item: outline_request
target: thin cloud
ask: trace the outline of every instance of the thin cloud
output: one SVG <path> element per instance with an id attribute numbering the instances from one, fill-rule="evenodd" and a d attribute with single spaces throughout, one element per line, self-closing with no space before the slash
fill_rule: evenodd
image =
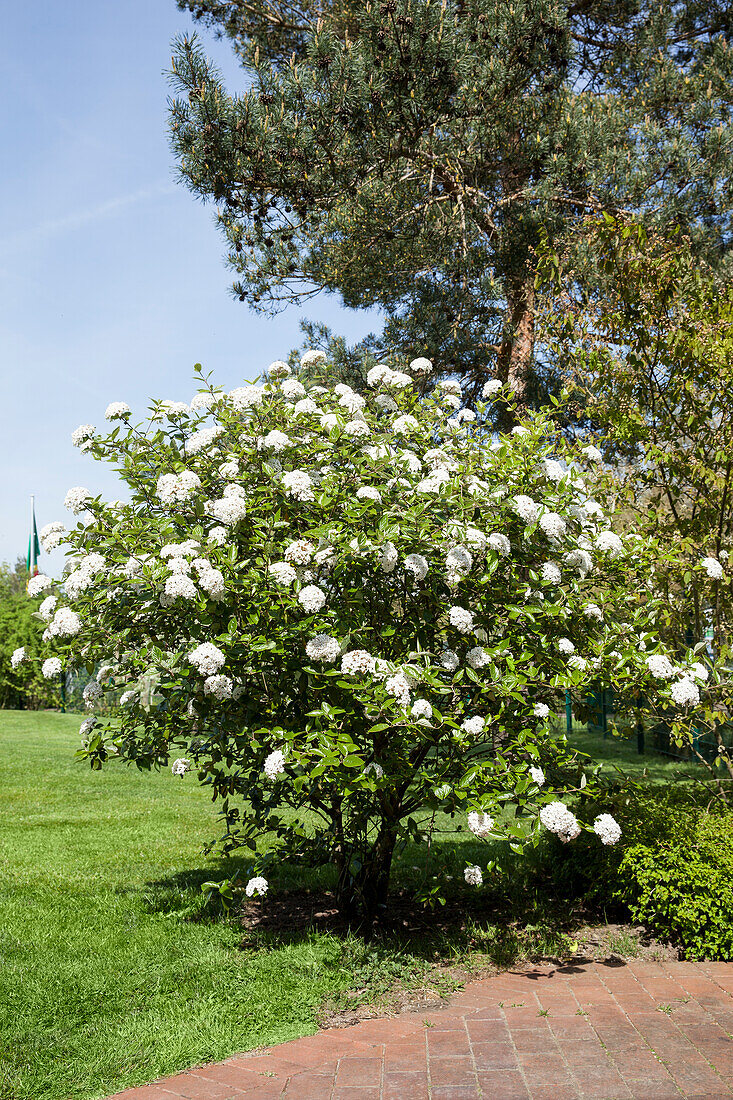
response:
<path id="1" fill-rule="evenodd" d="M 103 203 L 56 218 L 43 221 L 34 226 L 10 235 L 0 241 L 0 256 L 5 256 L 12 251 L 42 242 L 52 237 L 73 232 L 90 224 L 104 219 L 132 206 L 160 198 L 177 190 L 173 183 L 158 183 L 158 185 L 107 200 Z"/>

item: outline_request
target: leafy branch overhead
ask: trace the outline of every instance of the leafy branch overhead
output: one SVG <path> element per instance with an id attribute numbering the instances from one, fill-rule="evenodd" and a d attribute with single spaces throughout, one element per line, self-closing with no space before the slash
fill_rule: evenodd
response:
<path id="1" fill-rule="evenodd" d="M 201 197 L 216 202 L 239 297 L 258 309 L 275 310 L 323 291 L 339 293 L 347 306 L 381 306 L 386 314 L 385 347 L 418 355 L 429 349 L 445 371 L 461 369 L 475 399 L 490 362 L 523 403 L 540 397 L 547 382 L 535 356 L 535 255 L 541 227 L 557 242 L 594 210 L 635 211 L 656 226 L 682 225 L 697 252 L 719 263 L 730 242 L 732 60 L 727 5 L 582 2 L 448 2 L 399 0 L 367 4 L 179 2 L 231 39 L 244 68 L 245 91 L 230 95 L 194 37 L 177 42 L 173 60 L 172 143 L 184 181 Z"/>

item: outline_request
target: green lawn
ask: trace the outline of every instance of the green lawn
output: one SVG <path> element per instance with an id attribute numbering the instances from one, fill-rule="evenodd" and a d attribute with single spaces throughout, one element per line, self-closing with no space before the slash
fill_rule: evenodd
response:
<path id="1" fill-rule="evenodd" d="M 239 1050 L 315 1031 L 314 1011 L 324 998 L 350 983 L 339 941 L 322 934 L 271 951 L 241 951 L 242 931 L 227 923 L 184 919 L 199 897 L 202 878 L 221 876 L 221 868 L 201 855 L 204 843 L 215 835 L 215 812 L 205 792 L 190 778 L 176 781 L 169 773 L 145 775 L 118 765 L 95 774 L 72 758 L 78 743 L 78 715 L 0 711 L 0 1096 L 4 1100 L 55 1100 L 99 1096 L 206 1060 L 223 1058 Z"/>
<path id="2" fill-rule="evenodd" d="M 482 925 L 471 924 L 468 888 L 463 888 L 462 867 L 486 858 L 486 850 L 446 817 L 427 872 L 425 848 L 408 847 L 401 857 L 399 879 L 407 884 L 441 868 L 452 873 L 461 919 L 456 930 L 436 932 L 434 941 L 411 933 L 404 942 L 390 941 L 368 947 L 316 931 L 293 937 L 258 935 L 244 948 L 242 930 L 232 922 L 200 918 L 200 882 L 225 875 L 221 862 L 202 856 L 203 845 L 216 835 L 216 810 L 192 776 L 177 781 L 167 772 L 147 775 L 114 763 L 98 774 L 74 760 L 80 716 L 0 710 L 0 1100 L 61 1100 L 100 1096 L 195 1064 L 314 1031 L 316 1010 L 322 1002 L 353 986 L 367 989 L 367 997 L 395 979 L 419 982 L 430 959 L 469 955 L 474 949 L 508 965 L 528 944 L 548 943 L 555 933 L 551 914 L 523 940 L 507 933 L 506 918 L 484 913 Z M 571 740 L 583 751 L 651 782 L 685 779 L 695 768 L 654 754 L 638 757 L 634 744 L 579 732 Z M 312 872 L 298 876 L 283 871 L 273 889 L 325 880 Z"/>

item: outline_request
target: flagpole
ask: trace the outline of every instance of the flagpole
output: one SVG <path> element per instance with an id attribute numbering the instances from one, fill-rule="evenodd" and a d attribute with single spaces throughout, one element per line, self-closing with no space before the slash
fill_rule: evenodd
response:
<path id="1" fill-rule="evenodd" d="M 30 538 L 29 543 L 29 571 L 31 578 L 37 573 L 37 561 L 35 531 L 35 508 L 34 506 L 35 496 L 31 494 Z"/>

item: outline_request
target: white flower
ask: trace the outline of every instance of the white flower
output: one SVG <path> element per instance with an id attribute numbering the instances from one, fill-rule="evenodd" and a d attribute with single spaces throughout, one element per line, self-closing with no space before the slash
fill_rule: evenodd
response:
<path id="1" fill-rule="evenodd" d="M 368 499 L 381 502 L 382 498 L 379 490 L 371 486 L 362 486 L 357 490 L 356 495 L 357 499 Z"/>
<path id="2" fill-rule="evenodd" d="M 133 689 L 123 692 L 120 698 L 120 705 L 125 706 L 132 701 L 137 698 L 137 691 Z"/>
<path id="3" fill-rule="evenodd" d="M 382 364 L 378 364 L 370 369 L 367 374 L 367 383 L 370 387 L 374 387 L 380 384 L 384 379 L 390 368 Z"/>
<path id="4" fill-rule="evenodd" d="M 554 482 L 561 482 L 568 472 L 559 462 L 544 457 L 543 462 L 543 473 L 548 479 Z"/>
<path id="5" fill-rule="evenodd" d="M 339 398 L 339 405 L 348 411 L 352 415 L 361 411 L 366 404 L 365 398 L 349 389 L 348 392 L 343 392 Z"/>
<path id="6" fill-rule="evenodd" d="M 353 420 L 345 423 L 343 430 L 346 435 L 353 437 L 367 436 L 370 435 L 370 429 L 366 422 L 362 420 Z"/>
<path id="7" fill-rule="evenodd" d="M 595 547 L 600 551 L 608 554 L 611 559 L 615 559 L 623 551 L 623 544 L 618 535 L 611 531 L 603 531 L 598 534 L 594 541 Z"/>
<path id="8" fill-rule="evenodd" d="M 473 558 L 469 550 L 465 547 L 461 545 L 454 545 L 448 551 L 446 557 L 446 569 L 449 580 L 453 579 L 457 581 L 469 573 L 473 564 Z"/>
<path id="9" fill-rule="evenodd" d="M 247 502 L 242 492 L 226 492 L 235 486 L 227 486 L 223 497 L 213 501 L 207 502 L 207 511 L 211 516 L 227 526 L 233 526 L 247 515 Z"/>
<path id="10" fill-rule="evenodd" d="M 105 413 L 106 420 L 125 419 L 130 415 L 131 411 L 130 406 L 124 402 L 111 402 L 107 407 Z"/>
<path id="11" fill-rule="evenodd" d="M 86 685 L 82 693 L 84 702 L 88 709 L 93 709 L 95 705 L 101 701 L 103 697 L 103 691 L 99 684 L 94 680 L 90 680 Z"/>
<path id="12" fill-rule="evenodd" d="M 191 766 L 189 760 L 185 758 L 177 758 L 170 767 L 173 775 L 181 778 L 189 771 Z"/>
<path id="13" fill-rule="evenodd" d="M 94 425 L 88 424 L 82 424 L 73 431 L 71 435 L 72 445 L 84 451 L 88 449 L 90 443 L 94 436 L 95 430 Z"/>
<path id="14" fill-rule="evenodd" d="M 504 535 L 500 533 L 491 533 L 486 540 L 487 546 L 502 557 L 508 556 L 511 551 L 511 544 L 509 539 Z"/>
<path id="15" fill-rule="evenodd" d="M 379 394 L 374 399 L 377 406 L 383 413 L 390 414 L 398 411 L 398 406 L 392 397 L 386 394 Z"/>
<path id="16" fill-rule="evenodd" d="M 449 615 L 450 624 L 461 633 L 467 634 L 472 631 L 474 623 L 473 618 L 473 614 L 468 610 L 458 606 L 454 606 L 450 608 Z"/>
<path id="17" fill-rule="evenodd" d="M 284 551 L 284 558 L 288 561 L 296 565 L 306 565 L 312 560 L 315 549 L 314 544 L 305 539 L 299 539 L 288 544 Z"/>
<path id="18" fill-rule="evenodd" d="M 272 430 L 258 441 L 258 446 L 265 450 L 270 450 L 276 453 L 280 453 L 291 445 L 291 441 L 287 434 L 278 430 Z"/>
<path id="19" fill-rule="evenodd" d="M 384 770 L 380 764 L 373 760 L 364 767 L 362 775 L 367 776 L 373 773 L 376 780 L 382 779 L 384 775 Z"/>
<path id="20" fill-rule="evenodd" d="M 228 676 L 221 674 L 215 674 L 207 677 L 204 682 L 204 690 L 205 694 L 214 696 L 218 700 L 225 700 L 232 696 L 234 686 L 232 681 Z"/>
<path id="21" fill-rule="evenodd" d="M 700 701 L 700 694 L 698 686 L 690 677 L 683 677 L 678 681 L 670 685 L 670 693 L 673 700 L 679 706 L 697 705 Z"/>
<path id="22" fill-rule="evenodd" d="M 444 394 L 441 399 L 443 404 L 454 411 L 460 408 L 461 404 L 461 398 L 452 394 Z"/>
<path id="23" fill-rule="evenodd" d="M 268 882 L 263 876 L 256 876 L 249 880 L 245 888 L 245 895 L 250 898 L 254 896 L 264 896 L 268 890 Z"/>
<path id="24" fill-rule="evenodd" d="M 211 642 L 201 644 L 189 653 L 187 659 L 202 675 L 209 676 L 219 671 L 225 663 L 225 654 Z"/>
<path id="25" fill-rule="evenodd" d="M 39 607 L 38 612 L 44 622 L 48 622 L 52 619 L 57 601 L 57 597 L 53 595 L 49 595 L 42 602 Z"/>
<path id="26" fill-rule="evenodd" d="M 598 605 L 592 603 L 585 606 L 583 610 L 583 613 L 587 618 L 601 621 L 603 617 L 601 609 Z"/>
<path id="27" fill-rule="evenodd" d="M 557 585 L 561 583 L 561 568 L 554 562 L 547 561 L 541 566 L 541 576 L 544 581 Z"/>
<path id="28" fill-rule="evenodd" d="M 318 363 L 326 362 L 328 357 L 326 353 L 319 349 L 310 349 L 305 351 L 300 360 L 301 367 L 308 367 Z"/>
<path id="29" fill-rule="evenodd" d="M 548 538 L 553 539 L 559 539 L 565 534 L 567 527 L 565 520 L 558 514 L 553 512 L 545 512 L 541 517 L 539 521 L 539 527 Z"/>
<path id="30" fill-rule="evenodd" d="M 263 387 L 249 384 L 247 387 L 238 387 L 229 392 L 228 399 L 235 409 L 239 411 L 243 411 L 249 408 L 257 407 L 261 405 L 264 398 L 264 391 Z"/>
<path id="31" fill-rule="evenodd" d="M 284 378 L 290 375 L 291 371 L 290 367 L 285 361 L 277 360 L 270 364 L 266 372 L 268 377 L 275 379 Z"/>
<path id="32" fill-rule="evenodd" d="M 596 462 L 600 462 L 602 459 L 602 453 L 597 447 L 590 445 L 582 448 L 582 453 L 586 456 L 589 461 Z"/>
<path id="33" fill-rule="evenodd" d="M 575 647 L 571 640 L 565 637 L 561 637 L 557 642 L 557 647 L 562 654 L 569 655 L 575 653 Z"/>
<path id="34" fill-rule="evenodd" d="M 485 724 L 485 719 L 480 716 L 473 716 L 463 720 L 461 727 L 466 733 L 472 736 L 477 736 L 483 731 Z"/>
<path id="35" fill-rule="evenodd" d="M 487 400 L 500 392 L 503 384 L 500 379 L 489 379 L 484 385 L 482 389 L 482 397 Z"/>
<path id="36" fill-rule="evenodd" d="M 587 667 L 588 663 L 586 659 L 576 654 L 569 657 L 568 663 L 569 667 L 583 672 Z"/>
<path id="37" fill-rule="evenodd" d="M 348 651 L 343 654 L 341 661 L 341 672 L 347 675 L 358 675 L 373 674 L 375 670 L 375 658 L 365 650 L 361 649 L 356 650 Z"/>
<path id="38" fill-rule="evenodd" d="M 531 497 L 524 495 L 520 495 L 513 498 L 512 505 L 514 510 L 523 521 L 528 524 L 535 522 L 540 514 L 540 507 Z"/>
<path id="39" fill-rule="evenodd" d="M 190 408 L 185 402 L 181 402 L 169 400 L 160 401 L 159 408 L 160 412 L 168 419 L 172 421 L 180 418 L 190 412 Z"/>
<path id="40" fill-rule="evenodd" d="M 480 838 L 486 837 L 491 831 L 494 825 L 494 820 L 491 816 L 484 812 L 471 811 L 467 816 L 467 822 L 469 830 L 475 835 Z"/>
<path id="41" fill-rule="evenodd" d="M 689 675 L 694 679 L 703 682 L 707 681 L 709 677 L 709 672 L 705 665 L 700 662 L 696 662 L 692 664 Z"/>
<path id="42" fill-rule="evenodd" d="M 34 576 L 28 581 L 27 590 L 29 596 L 34 597 L 38 595 L 53 584 L 52 578 L 40 573 Z"/>
<path id="43" fill-rule="evenodd" d="M 173 599 L 179 598 L 195 600 L 197 597 L 197 590 L 193 581 L 186 574 L 176 573 L 167 578 L 164 589 L 165 595 Z"/>
<path id="44" fill-rule="evenodd" d="M 715 580 L 721 580 L 724 576 L 724 570 L 719 560 L 713 557 L 706 557 L 702 559 L 701 564 L 705 570 L 709 578 Z"/>
<path id="45" fill-rule="evenodd" d="M 289 563 L 284 561 L 271 563 L 269 567 L 269 574 L 274 580 L 276 584 L 286 587 L 291 585 L 297 578 L 297 573 L 294 567 Z"/>
<path id="46" fill-rule="evenodd" d="M 318 612 L 325 606 L 326 600 L 326 595 L 320 588 L 314 585 L 308 585 L 300 590 L 298 597 L 298 601 L 305 612 L 311 614 Z"/>
<path id="47" fill-rule="evenodd" d="M 305 471 L 299 470 L 294 470 L 284 474 L 282 480 L 286 495 L 303 502 L 313 501 L 315 498 L 313 491 L 313 482 L 311 478 Z"/>
<path id="48" fill-rule="evenodd" d="M 420 698 L 415 701 L 410 709 L 411 716 L 417 720 L 429 720 L 433 715 L 433 709 L 428 700 Z"/>
<path id="49" fill-rule="evenodd" d="M 610 814 L 605 813 L 596 817 L 593 828 L 595 833 L 601 840 L 604 845 L 613 845 L 620 839 L 622 831 L 619 825 Z"/>
<path id="50" fill-rule="evenodd" d="M 417 492 L 422 493 L 438 494 L 443 486 L 450 480 L 450 474 L 448 470 L 444 468 L 436 468 L 427 478 L 423 479 L 417 484 L 415 488 Z"/>
<path id="51" fill-rule="evenodd" d="M 428 563 L 425 557 L 420 554 L 414 553 L 407 556 L 404 561 L 404 568 L 413 575 L 417 581 L 422 581 L 428 573 Z"/>
<path id="52" fill-rule="evenodd" d="M 408 370 L 413 374 L 419 376 L 427 376 L 433 371 L 433 365 L 431 361 L 424 357 L 419 357 L 412 360 L 408 366 Z"/>
<path id="53" fill-rule="evenodd" d="M 191 434 L 185 442 L 184 446 L 184 450 L 187 455 L 195 455 L 210 447 L 223 432 L 223 428 L 219 426 L 202 428 Z"/>
<path id="54" fill-rule="evenodd" d="M 61 607 L 55 613 L 49 628 L 51 634 L 56 636 L 69 637 L 74 636 L 79 633 L 82 627 L 81 619 L 79 615 L 68 607 Z"/>
<path id="55" fill-rule="evenodd" d="M 382 380 L 382 384 L 387 387 L 400 390 L 412 385 L 412 378 L 406 373 L 387 369 L 384 374 Z"/>
<path id="56" fill-rule="evenodd" d="M 387 542 L 380 548 L 380 556 L 379 563 L 383 572 L 390 574 L 395 571 L 399 556 L 396 548 L 392 542 Z"/>
<path id="57" fill-rule="evenodd" d="M 64 541 L 64 537 L 66 530 L 63 523 L 59 521 L 53 521 L 42 528 L 39 536 L 41 544 L 46 551 L 49 552 L 58 547 Z"/>
<path id="58" fill-rule="evenodd" d="M 305 398 L 296 402 L 293 409 L 294 416 L 309 415 L 316 415 L 319 411 L 317 404 L 310 398 Z"/>
<path id="59" fill-rule="evenodd" d="M 544 806 L 541 810 L 539 815 L 541 823 L 551 832 L 556 834 L 565 843 L 576 838 L 580 833 L 580 827 L 574 814 L 559 800 Z"/>
<path id="60" fill-rule="evenodd" d="M 156 486 L 156 492 L 160 500 L 164 503 L 175 503 L 187 500 L 201 484 L 199 477 L 193 471 L 184 471 L 178 474 L 164 474 L 159 477 Z"/>
<path id="61" fill-rule="evenodd" d="M 675 676 L 676 671 L 669 659 L 665 654 L 653 654 L 645 659 L 645 663 L 649 671 L 655 678 L 660 679 L 668 680 Z"/>
<path id="62" fill-rule="evenodd" d="M 533 715 L 542 720 L 546 719 L 549 716 L 550 710 L 549 706 L 543 703 L 539 702 L 533 706 Z"/>
<path id="63" fill-rule="evenodd" d="M 538 787 L 542 787 L 545 782 L 545 776 L 543 771 L 540 767 L 530 766 L 529 773 L 532 780 Z"/>
<path id="64" fill-rule="evenodd" d="M 414 416 L 408 414 L 397 417 L 392 424 L 392 429 L 395 435 L 409 434 L 419 429 L 419 422 Z"/>
<path id="65" fill-rule="evenodd" d="M 51 679 L 59 675 L 62 670 L 62 664 L 59 658 L 52 657 L 45 660 L 42 665 L 42 675 L 47 679 Z"/>
<path id="66" fill-rule="evenodd" d="M 11 665 L 14 670 L 26 659 L 26 652 L 25 647 L 19 647 L 12 652 L 11 659 Z"/>
<path id="67" fill-rule="evenodd" d="M 585 576 L 591 572 L 593 567 L 593 562 L 589 553 L 583 549 L 579 548 L 564 554 L 563 561 L 568 568 L 575 569 L 579 572 L 581 576 Z"/>
<path id="68" fill-rule="evenodd" d="M 86 509 L 88 503 L 92 498 L 91 494 L 86 488 L 80 487 L 75 487 L 68 490 L 64 502 L 64 507 L 76 514 L 78 514 Z"/>
<path id="69" fill-rule="evenodd" d="M 325 633 L 321 633 L 313 637 L 306 645 L 306 655 L 313 660 L 323 663 L 331 664 L 335 662 L 339 655 L 340 651 L 340 644 L 338 640 Z"/>
<path id="70" fill-rule="evenodd" d="M 227 529 L 223 526 L 215 526 L 209 531 L 208 538 L 209 541 L 219 545 L 223 544 L 227 541 L 228 535 Z"/>
<path id="71" fill-rule="evenodd" d="M 169 558 L 173 558 L 195 556 L 200 548 L 200 544 L 195 540 L 191 539 L 180 543 L 169 543 L 164 545 L 160 551 L 160 557 L 164 559 Z"/>
<path id="72" fill-rule="evenodd" d="M 462 390 L 460 382 L 454 379 L 443 379 L 438 382 L 439 389 L 444 393 L 447 393 L 459 396 L 461 395 Z"/>
<path id="73" fill-rule="evenodd" d="M 483 878 L 481 868 L 476 865 L 469 865 L 464 870 L 464 878 L 466 883 L 471 886 L 481 886 L 483 882 Z"/>
<path id="74" fill-rule="evenodd" d="M 287 400 L 294 401 L 305 398 L 307 392 L 304 386 L 300 382 L 295 379 L 287 379 L 280 385 L 280 391 Z"/>
<path id="75" fill-rule="evenodd" d="M 444 649 L 440 657 L 440 663 L 442 667 L 448 671 L 455 671 L 459 665 L 459 659 L 457 653 L 450 649 Z"/>
<path id="76" fill-rule="evenodd" d="M 281 750 L 275 750 L 266 757 L 264 764 L 263 769 L 267 778 L 272 781 L 276 780 L 278 776 L 285 773 L 285 753 Z"/>
<path id="77" fill-rule="evenodd" d="M 402 706 L 407 706 L 410 700 L 410 685 L 403 672 L 399 672 L 385 680 L 385 689 L 388 694 L 393 695 Z"/>
<path id="78" fill-rule="evenodd" d="M 194 395 L 190 402 L 190 409 L 195 412 L 200 411 L 208 411 L 217 399 L 217 395 L 209 391 L 200 391 Z"/>
<path id="79" fill-rule="evenodd" d="M 199 586 L 209 595 L 216 599 L 223 597 L 226 587 L 223 574 L 218 569 L 210 568 L 200 572 L 199 577 Z"/>
<path id="80" fill-rule="evenodd" d="M 481 646 L 477 646 L 468 651 L 466 657 L 466 661 L 469 666 L 476 670 L 486 666 L 490 663 L 490 657 L 487 651 Z"/>

